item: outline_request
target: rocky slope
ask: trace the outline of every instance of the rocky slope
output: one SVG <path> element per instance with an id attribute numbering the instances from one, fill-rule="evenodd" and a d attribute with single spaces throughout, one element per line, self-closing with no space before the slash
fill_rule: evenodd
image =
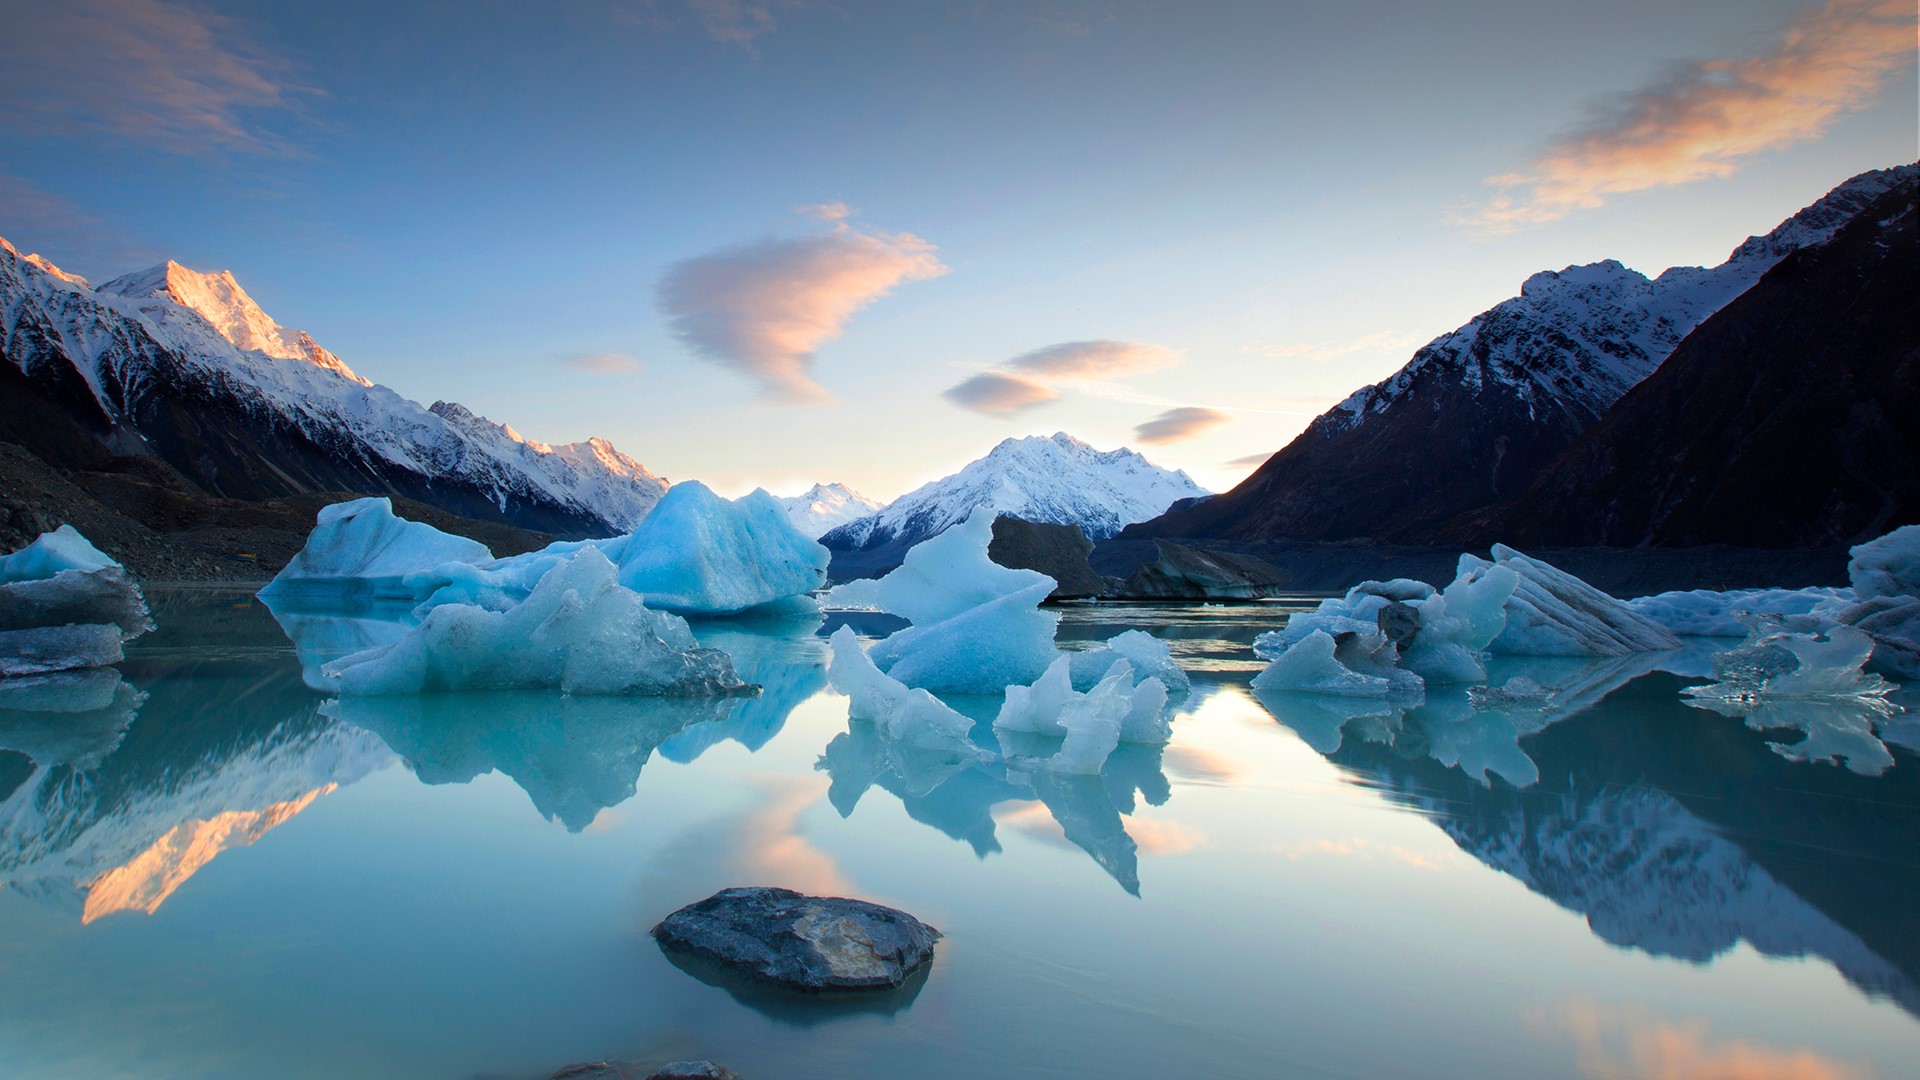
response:
<path id="1" fill-rule="evenodd" d="M 1493 513 L 1477 530 L 1542 543 L 1587 541 L 1619 546 L 1733 543 L 1761 546 L 1852 544 L 1920 519 L 1920 240 L 1920 182 L 1908 180 L 1872 204 L 1828 243 L 1796 252 L 1690 334 L 1666 362 L 1564 452 L 1523 497 Z"/>
<path id="2" fill-rule="evenodd" d="M 1444 537 L 1464 540 L 1454 522 L 1524 493 L 1546 466 L 1633 387 L 1652 373 L 1694 328 L 1794 251 L 1824 242 L 1887 191 L 1920 175 L 1920 164 L 1855 176 L 1766 235 L 1746 240 L 1717 268 L 1677 267 L 1652 280 L 1611 260 L 1534 275 L 1520 293 L 1424 347 L 1392 378 L 1359 391 L 1323 415 L 1233 491 L 1125 531 L 1128 537 L 1173 536 L 1243 539 L 1337 540 L 1364 537 L 1418 544 Z"/>
<path id="3" fill-rule="evenodd" d="M 229 274 L 201 274 L 171 263 L 94 287 L 0 240 L 0 421 L 0 439 L 18 444 L 59 468 L 93 467 L 114 456 L 157 456 L 210 496 L 257 500 L 321 491 L 346 491 L 407 496 L 464 516 L 506 522 L 559 535 L 605 535 L 630 529 L 665 492 L 666 482 L 600 439 L 561 447 L 535 442 L 450 402 L 427 408 L 362 378 L 305 334 L 282 327 L 259 308 Z"/>

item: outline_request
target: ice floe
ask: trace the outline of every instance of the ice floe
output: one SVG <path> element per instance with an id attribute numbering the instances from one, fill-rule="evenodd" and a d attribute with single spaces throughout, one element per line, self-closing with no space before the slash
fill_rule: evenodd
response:
<path id="1" fill-rule="evenodd" d="M 62 525 L 12 554 L 0 557 L 0 678 L 111 665 L 123 659 L 123 644 L 154 628 L 139 586 L 119 563 L 96 548 L 71 525 Z"/>
<path id="2" fill-rule="evenodd" d="M 494 690 L 556 687 L 574 694 L 713 695 L 746 691 L 725 653 L 700 647 L 683 618 L 647 608 L 639 594 L 619 584 L 615 565 L 596 549 L 584 548 L 546 573 L 525 600 L 501 612 L 470 604 L 444 604 L 427 611 L 421 623 L 393 642 L 349 655 L 324 666 L 323 673 L 348 694 L 404 694 L 435 690 Z"/>

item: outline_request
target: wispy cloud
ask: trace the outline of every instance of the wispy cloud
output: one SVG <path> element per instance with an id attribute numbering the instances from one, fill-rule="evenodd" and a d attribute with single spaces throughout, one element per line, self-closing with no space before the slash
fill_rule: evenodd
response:
<path id="1" fill-rule="evenodd" d="M 1003 366 L 1009 370 L 1049 379 L 1110 378 L 1162 369 L 1177 364 L 1182 358 L 1177 351 L 1153 344 L 1110 340 L 1070 341 L 1048 346 L 1016 356 Z"/>
<path id="2" fill-rule="evenodd" d="M 855 312 L 887 294 L 902 282 L 936 277 L 947 272 L 930 243 L 908 233 L 863 232 L 838 219 L 830 232 L 790 239 L 768 239 L 681 261 L 670 267 L 657 286 L 657 303 L 676 336 L 695 354 L 739 370 L 762 383 L 768 397 L 790 403 L 821 403 L 832 398 L 812 376 L 813 354 L 821 344 L 840 335 Z"/>
<path id="3" fill-rule="evenodd" d="M 737 46 L 757 58 L 756 39 L 778 30 L 777 10 L 810 7 L 806 0 L 637 0 L 615 10 L 621 21 L 655 32 L 666 32 L 689 24 L 714 41 Z"/>
<path id="4" fill-rule="evenodd" d="M 130 267 L 160 261 L 159 249 L 129 240 L 106 226 L 100 218 L 84 208 L 12 174 L 0 173 L 0 233 L 24 252 L 37 251 L 48 254 L 65 269 L 92 276 L 107 272 L 123 272 Z"/>
<path id="5" fill-rule="evenodd" d="M 1602 107 L 1596 121 L 1561 138 L 1526 168 L 1488 179 L 1502 192 L 1483 204 L 1450 215 L 1450 222 L 1496 233 L 1559 219 L 1579 209 L 1599 207 L 1611 196 L 1732 174 L 1745 157 L 1820 137 L 1840 115 L 1868 105 L 1889 77 L 1915 60 L 1917 14 L 1912 0 L 1830 0 L 1800 11 L 1773 49 L 1745 57 L 1687 61 L 1658 81 Z"/>
<path id="6" fill-rule="evenodd" d="M 974 376 L 944 392 L 943 396 L 961 407 L 995 417 L 1008 417 L 1057 399 L 1061 396 L 1059 392 L 1044 384 L 1024 377 L 996 372 L 986 372 Z"/>
<path id="7" fill-rule="evenodd" d="M 570 369 L 587 374 L 602 375 L 615 375 L 632 373 L 641 370 L 644 366 L 640 360 L 629 353 L 619 352 L 573 354 L 563 358 L 560 362 Z"/>
<path id="8" fill-rule="evenodd" d="M 1373 332 L 1343 341 L 1260 346 L 1251 347 L 1249 351 L 1282 359 L 1301 359 L 1317 362 L 1323 362 L 1373 350 L 1391 350 L 1420 344 L 1421 338 L 1395 331 L 1384 330 Z"/>
<path id="9" fill-rule="evenodd" d="M 1181 441 L 1195 437 L 1211 429 L 1231 421 L 1232 417 L 1223 411 L 1204 407 L 1186 406 L 1168 410 L 1157 417 L 1136 426 L 1137 441 L 1148 444 L 1163 444 Z"/>
<path id="10" fill-rule="evenodd" d="M 1065 382 L 1116 400 L 1131 400 L 1139 393 L 1110 380 L 1165 368 L 1182 362 L 1183 356 L 1179 351 L 1155 344 L 1101 339 L 1064 342 L 1035 349 L 1009 359 L 993 369 L 970 377 L 942 395 L 956 404 L 990 416 L 1005 417 L 1061 397 L 1058 386 Z"/>
<path id="11" fill-rule="evenodd" d="M 1232 468 L 1239 468 L 1257 466 L 1263 464 L 1273 456 L 1272 452 L 1264 452 L 1250 455 L 1225 462 L 1223 467 Z"/>
<path id="12" fill-rule="evenodd" d="M 10 5 L 0 43 L 0 67 L 7 71 L 9 89 L 0 101 L 0 124 L 26 133 L 89 136 L 103 134 L 181 154 L 218 152 L 285 153 L 291 146 L 258 123 L 264 115 L 289 111 L 299 95 L 312 92 L 294 83 L 286 63 L 255 43 L 239 21 L 201 8 L 158 0 L 62 0 L 58 3 Z"/>

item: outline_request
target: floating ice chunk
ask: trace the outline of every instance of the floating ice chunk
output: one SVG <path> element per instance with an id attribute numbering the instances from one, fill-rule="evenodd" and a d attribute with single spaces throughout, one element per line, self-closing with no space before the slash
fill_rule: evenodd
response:
<path id="1" fill-rule="evenodd" d="M 323 674 L 338 680 L 342 693 L 371 695 L 417 693 L 430 690 L 489 690 L 555 687 L 578 694 L 714 695 L 747 691 L 725 653 L 699 647 L 683 619 L 646 608 L 639 595 L 617 583 L 615 566 L 597 550 L 586 548 L 545 575 L 526 600 L 501 613 L 472 605 L 445 604 L 428 612 L 423 622 L 394 643 L 356 653 L 324 666 Z"/>
<path id="2" fill-rule="evenodd" d="M 121 565 L 97 549 L 70 525 L 63 525 L 0 560 L 0 676 L 15 676 L 108 665 L 122 660 L 122 644 L 154 628 L 141 590 Z"/>
<path id="3" fill-rule="evenodd" d="M 942 703 L 926 690 L 909 687 L 880 670 L 861 647 L 851 627 L 841 626 L 830 638 L 832 653 L 828 674 L 834 689 L 850 698 L 849 717 L 873 722 L 887 738 L 895 742 L 939 749 L 951 748 L 967 742 L 973 721 Z"/>
<path id="4" fill-rule="evenodd" d="M 1009 685 L 1030 683 L 1041 675 L 1058 654 L 1053 641 L 1060 616 L 1039 607 L 1055 587 L 1054 579 L 1035 571 L 1002 567 L 987 558 L 993 515 L 991 510 L 976 511 L 967 521 L 911 548 L 900 566 L 881 579 L 854 581 L 836 587 L 826 598 L 831 606 L 872 607 L 907 618 L 913 624 L 876 644 L 869 655 L 878 668 L 904 684 L 942 693 L 1000 694 Z"/>
<path id="5" fill-rule="evenodd" d="M 1681 636 L 1744 637 L 1749 629 L 1736 617 L 1739 612 L 1781 615 L 1805 615 L 1836 611 L 1854 602 L 1854 593 L 1849 589 L 1810 588 L 1797 590 L 1781 589 L 1751 589 L 1720 592 L 1709 590 L 1673 591 L 1625 601 L 1630 609 Z"/>
<path id="6" fill-rule="evenodd" d="M 1688 697 L 1748 704 L 1777 699 L 1835 699 L 1884 697 L 1894 687 L 1878 675 L 1865 673 L 1862 668 L 1874 651 L 1874 639 L 1864 631 L 1848 626 L 1833 626 L 1822 632 L 1798 632 L 1782 628 L 1780 620 L 1764 616 L 1747 615 L 1750 637 L 1738 648 L 1712 657 L 1717 682 L 1683 690 Z"/>
<path id="7" fill-rule="evenodd" d="M 1163 743 L 1170 733 L 1163 715 L 1168 695 L 1164 684 L 1152 676 L 1135 683 L 1131 665 L 1126 659 L 1115 660 L 1105 677 L 1084 694 L 1072 689 L 1071 659 L 1060 656 L 1032 686 L 1007 686 L 1005 701 L 994 723 L 996 730 L 1063 738 L 1060 749 L 1044 761 L 1046 767 L 1060 772 L 1094 774 L 1121 741 Z"/>
<path id="8" fill-rule="evenodd" d="M 1920 525 L 1907 525 L 1851 549 L 1848 572 L 1855 594 L 1863 600 L 1881 596 L 1920 596 Z"/>
<path id="9" fill-rule="evenodd" d="M 1461 573 L 1443 593 L 1421 582 L 1401 579 L 1362 582 L 1341 598 L 1324 600 L 1316 611 L 1291 615 L 1285 629 L 1256 637 L 1253 651 L 1263 659 L 1274 660 L 1313 633 L 1323 633 L 1343 641 L 1342 635 L 1357 635 L 1364 641 L 1382 637 L 1397 650 L 1392 665 L 1420 681 L 1399 680 L 1390 689 L 1417 690 L 1423 683 L 1468 683 L 1484 680 L 1486 673 L 1479 656 L 1506 625 L 1505 605 L 1519 580 L 1514 570 L 1488 565 L 1468 565 L 1463 561 Z M 1358 672 L 1391 678 L 1390 671 L 1348 665 Z M 1378 668 L 1389 658 L 1370 645 Z"/>
<path id="10" fill-rule="evenodd" d="M 449 564 L 470 565 L 491 561 L 492 555 L 485 545 L 468 538 L 445 533 L 428 524 L 397 518 L 387 497 L 370 497 L 323 506 L 304 547 L 260 593 L 264 598 L 314 588 L 344 595 L 377 595 L 417 599 L 402 579 Z"/>
<path id="11" fill-rule="evenodd" d="M 1130 662 L 1136 682 L 1152 677 L 1158 679 L 1171 694 L 1187 693 L 1191 686 L 1189 676 L 1173 661 L 1169 645 L 1144 631 L 1128 630 L 1110 639 L 1099 648 L 1069 653 L 1074 687 L 1083 690 L 1096 685 L 1120 658 Z"/>
<path id="12" fill-rule="evenodd" d="M 1616 656 L 1638 651 L 1660 651 L 1679 648 L 1682 643 L 1664 627 L 1629 608 L 1626 604 L 1572 575 L 1498 543 L 1492 549 L 1493 563 L 1465 554 L 1459 561 L 1462 574 L 1492 565 L 1509 568 L 1518 574 L 1518 584 L 1505 604 L 1506 626 L 1490 645 L 1492 652 L 1519 655 Z"/>
<path id="13" fill-rule="evenodd" d="M 1351 697 L 1384 697 L 1393 693 L 1417 693 L 1425 686 L 1420 676 L 1398 667 L 1395 647 L 1378 633 L 1344 632 L 1337 637 L 1317 629 L 1273 659 L 1252 681 L 1253 689 L 1265 691 L 1285 690 Z"/>
<path id="14" fill-rule="evenodd" d="M 96 548 L 74 527 L 64 524 L 42 535 L 18 551 L 0 557 L 0 585 L 48 579 L 63 571 L 76 570 L 86 572 L 122 567 L 119 563 Z"/>
<path id="15" fill-rule="evenodd" d="M 1901 709 L 1879 697 L 1772 699 L 1756 704 L 1712 699 L 1688 701 L 1693 705 L 1743 719 L 1747 727 L 1756 731 L 1799 730 L 1806 738 L 1794 743 L 1768 741 L 1769 749 L 1782 757 L 1795 762 L 1842 764 L 1851 772 L 1876 777 L 1895 764 L 1891 752 L 1875 730 Z"/>
<path id="16" fill-rule="evenodd" d="M 735 500 L 725 500 L 695 480 L 673 485 L 627 540 L 618 561 L 620 583 L 644 596 L 649 606 L 685 613 L 731 614 L 811 592 L 824 584 L 829 555 L 826 548 L 795 529 L 779 501 L 761 489 Z"/>
<path id="17" fill-rule="evenodd" d="M 1837 622 L 1855 627 L 1870 634 L 1875 644 L 1869 666 L 1907 680 L 1920 680 L 1920 598 L 1898 595 L 1892 596 L 1882 595 L 1839 609 L 1833 616 Z"/>
<path id="18" fill-rule="evenodd" d="M 1469 701 L 1476 709 L 1544 708 L 1551 704 L 1559 688 L 1537 682 L 1528 676 L 1520 675 L 1512 678 L 1500 686 L 1474 686 L 1467 689 Z"/>
<path id="19" fill-rule="evenodd" d="M 1074 690 L 1071 675 L 1071 660 L 1065 656 L 1053 662 L 1038 680 L 1029 685 L 1007 685 L 1004 703 L 994 723 L 995 729 L 1027 732 L 1041 736 L 1064 737 L 1067 731 L 1060 721 L 1068 703 L 1082 696 Z"/>

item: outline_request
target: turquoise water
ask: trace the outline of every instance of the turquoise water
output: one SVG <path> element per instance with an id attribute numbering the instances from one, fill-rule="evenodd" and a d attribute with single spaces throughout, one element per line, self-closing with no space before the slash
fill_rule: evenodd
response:
<path id="1" fill-rule="evenodd" d="M 1289 606 L 1072 608 L 1060 636 L 1088 642 L 1136 625 L 1169 640 L 1196 680 L 1164 749 L 1122 747 L 1100 778 L 1034 776 L 889 747 L 826 686 L 824 638 L 811 623 L 699 629 L 768 691 L 733 703 L 571 699 L 536 693 L 338 702 L 306 686 L 298 654 L 269 613 L 243 595 L 201 590 L 155 595 L 160 631 L 135 644 L 120 670 L 34 702 L 0 700 L 0 1077 L 545 1077 L 572 1061 L 712 1057 L 752 1077 L 1905 1077 L 1920 1050 L 1920 757 L 1896 743 L 1878 775 L 1792 760 L 1768 744 L 1801 738 L 1679 704 L 1690 662 L 1513 666 L 1572 691 L 1577 711 L 1552 721 L 1434 704 L 1408 715 L 1251 694 L 1251 637 L 1282 622 Z M 925 982 L 861 1006 L 787 1001 L 698 981 L 667 962 L 645 931 L 673 908 L 743 883 L 858 896 L 909 910 L 946 933 Z M 1849 717 L 1819 716 L 1809 726 L 1846 735 Z M 988 719 L 995 701 L 955 704 Z"/>

